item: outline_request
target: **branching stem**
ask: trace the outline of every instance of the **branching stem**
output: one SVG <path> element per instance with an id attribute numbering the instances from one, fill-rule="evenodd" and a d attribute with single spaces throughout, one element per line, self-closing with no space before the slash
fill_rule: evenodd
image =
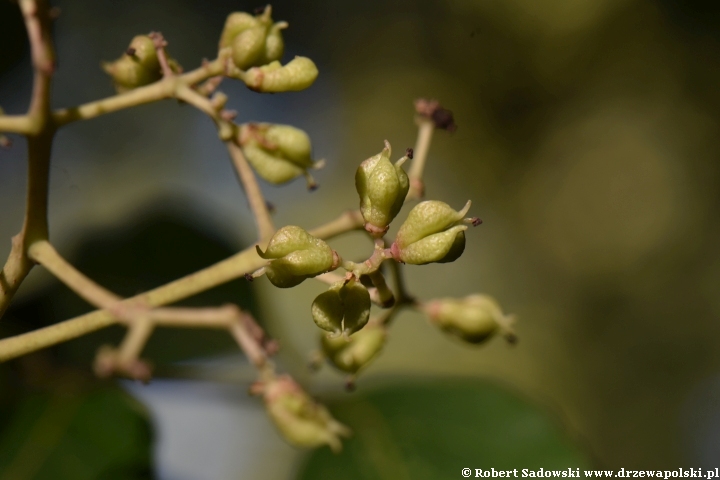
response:
<path id="1" fill-rule="evenodd" d="M 142 294 L 126 299 L 123 303 L 143 304 L 152 307 L 170 304 L 240 277 L 252 272 L 264 265 L 267 261 L 258 257 L 254 245 L 224 260 L 199 271 Z M 0 363 L 34 351 L 49 347 L 81 336 L 117 323 L 118 319 L 105 309 L 92 312 L 34 331 L 0 340 Z M 311 231 L 319 238 L 328 239 L 350 230 L 359 228 L 357 223 L 347 222 L 347 213 L 343 213 L 339 218 Z M 339 224 L 344 224 L 346 229 L 339 228 Z"/>

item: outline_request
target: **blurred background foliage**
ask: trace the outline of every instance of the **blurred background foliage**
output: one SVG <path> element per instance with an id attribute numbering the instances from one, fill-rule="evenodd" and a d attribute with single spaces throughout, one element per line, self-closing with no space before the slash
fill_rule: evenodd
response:
<path id="1" fill-rule="evenodd" d="M 518 317 L 519 346 L 509 349 L 498 340 L 476 349 L 459 344 L 429 327 L 419 315 L 407 314 L 394 325 L 388 348 L 360 380 L 358 394 L 341 394 L 341 377 L 326 372 L 311 377 L 304 366 L 318 334 L 305 311 L 322 286 L 309 282 L 285 292 L 256 281 L 252 292 L 240 281 L 193 300 L 193 305 L 234 301 L 253 310 L 282 345 L 281 365 L 334 405 L 338 415 L 359 431 L 348 447 L 357 462 L 374 454 L 363 450 L 364 419 L 382 417 L 392 433 L 427 417 L 428 433 L 466 421 L 476 427 L 446 438 L 467 440 L 435 478 L 459 477 L 457 458 L 472 468 L 510 466 L 550 466 L 557 457 L 576 467 L 591 463 L 612 468 L 716 467 L 720 458 L 720 273 L 719 226 L 720 4 L 690 0 L 500 0 L 304 2 L 274 1 L 275 19 L 288 21 L 286 59 L 300 53 L 317 61 L 321 74 L 314 87 L 302 93 L 260 96 L 231 81 L 222 85 L 240 119 L 290 123 L 311 133 L 317 156 L 329 160 L 318 176 L 322 189 L 309 195 L 300 181 L 282 189 L 264 186 L 268 199 L 277 206 L 276 224 L 316 225 L 357 204 L 352 177 L 358 162 L 379 151 L 386 137 L 398 152 L 413 144 L 412 99 L 434 97 L 455 112 L 458 132 L 436 135 L 427 172 L 427 195 L 459 207 L 469 198 L 485 225 L 471 232 L 465 256 L 453 264 L 406 268 L 411 290 L 423 298 L 487 292 Z M 166 101 L 71 126 L 58 133 L 52 170 L 51 229 L 57 248 L 107 287 L 127 296 L 202 267 L 248 245 L 253 235 L 246 205 L 212 124 L 192 109 Z M 59 65 L 54 91 L 58 108 L 113 94 L 98 62 L 118 57 L 134 34 L 160 30 L 170 42 L 169 51 L 188 69 L 213 56 L 225 15 L 258 6 L 231 0 L 160 0 L 132 2 L 57 0 L 63 13 L 56 25 Z M 147 419 L 115 385 L 90 381 L 90 360 L 97 344 L 119 340 L 121 331 L 108 331 L 0 366 L 0 425 L 5 446 L 18 431 L 30 436 L 45 404 L 76 390 L 69 409 L 105 401 L 119 419 L 133 411 L 138 423 L 117 422 L 117 436 L 150 442 Z M 213 478 L 286 478 L 303 469 L 313 479 L 340 461 L 321 451 L 300 464 L 294 451 L 281 445 L 268 422 L 235 418 L 235 439 L 213 437 L 228 448 L 228 466 Z M 0 328 L 3 336 L 65 319 L 89 308 L 42 272 L 35 270 Z M 23 111 L 31 90 L 27 46 L 17 6 L 2 0 L 0 8 L 0 103 L 10 114 Z M 231 342 L 215 333 L 160 332 L 147 353 L 171 377 L 180 360 L 234 352 Z M 8 239 L 21 225 L 25 172 L 23 141 L 17 137 L 12 149 L 0 152 L 0 237 Z M 488 457 L 481 435 L 511 431 L 529 408 L 543 425 L 537 443 L 557 445 L 558 450 L 536 463 L 517 440 Z M 202 478 L 181 469 L 189 466 L 161 446 L 183 435 L 194 438 L 185 417 L 172 417 L 152 405 L 161 440 L 154 456 L 161 478 Z M 400 451 L 386 471 L 417 478 L 412 461 L 434 447 L 389 434 Z M 362 258 L 369 248 L 362 236 L 351 235 L 332 242 L 347 256 Z M 248 374 L 231 374 L 237 390 L 217 389 L 217 397 L 241 405 Z M 141 454 L 117 472 L 118 478 L 137 478 L 150 461 Z M 177 395 L 162 379 L 153 387 L 130 389 L 146 401 L 160 398 L 163 385 Z M 105 463 L 88 468 L 87 479 L 131 453 L 110 449 Z M 84 417 L 78 413 L 49 423 L 49 437 L 62 421 L 82 432 Z M 190 395 L 194 415 L 213 401 Z M 0 465 L 20 456 L 3 449 Z M 450 376 L 459 384 L 438 384 L 431 380 Z M 230 355 L 228 362 L 242 370 L 242 360 Z M 257 416 L 261 409 L 256 404 L 242 411 Z M 507 419 L 506 428 L 491 423 L 494 417 Z M 212 381 L 195 385 L 214 393 Z M 0 254 L 9 252 L 8 241 L 0 244 Z M 445 410 L 427 410 L 441 401 Z"/>

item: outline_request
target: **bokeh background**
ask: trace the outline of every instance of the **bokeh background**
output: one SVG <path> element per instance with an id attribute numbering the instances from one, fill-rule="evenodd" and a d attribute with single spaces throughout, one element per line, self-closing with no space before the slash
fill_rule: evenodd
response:
<path id="1" fill-rule="evenodd" d="M 328 371 L 311 376 L 305 362 L 318 341 L 307 307 L 323 287 L 313 282 L 280 292 L 263 281 L 231 283 L 186 303 L 199 306 L 232 300 L 252 309 L 282 346 L 279 362 L 357 431 L 343 457 L 302 452 L 285 445 L 246 390 L 253 375 L 228 338 L 216 333 L 159 332 L 147 349 L 158 366 L 158 378 L 150 386 L 94 380 L 89 371 L 96 346 L 121 339 L 122 331 L 112 329 L 0 366 L 0 478 L 254 478 L 460 478 L 460 468 L 549 468 L 554 466 L 658 469 L 720 466 L 720 215 L 717 208 L 720 198 L 720 4 L 691 0 L 501 0 L 298 2 L 273 2 L 276 20 L 288 20 L 286 59 L 298 53 L 313 58 L 322 74 L 306 92 L 262 96 L 231 80 L 222 85 L 241 121 L 290 123 L 310 133 L 317 158 L 327 158 L 317 193 L 306 193 L 302 179 L 282 188 L 262 186 L 276 208 L 276 223 L 314 226 L 357 204 L 352 178 L 358 162 L 378 152 L 387 138 L 399 153 L 415 142 L 412 101 L 418 97 L 436 98 L 455 113 L 458 131 L 436 133 L 427 168 L 427 196 L 459 207 L 470 197 L 483 226 L 470 232 L 467 252 L 454 264 L 406 268 L 410 289 L 422 298 L 488 293 L 518 317 L 519 344 L 512 349 L 498 339 L 478 348 L 465 346 L 432 329 L 420 315 L 407 313 L 394 324 L 388 348 L 359 381 L 358 393 L 344 394 L 340 376 Z M 50 219 L 53 243 L 88 274 L 121 295 L 132 295 L 217 261 L 250 244 L 255 235 L 246 204 L 212 123 L 194 109 L 167 101 L 69 126 L 58 134 L 53 158 Z M 158 30 L 170 41 L 169 51 L 187 70 L 214 56 L 225 15 L 258 5 L 229 0 L 56 1 L 62 12 L 55 31 L 59 61 L 53 103 L 62 108 L 113 94 L 99 62 L 116 58 L 135 34 Z M 0 324 L 2 337 L 60 321 L 90 308 L 37 268 Z M 24 111 L 31 91 L 28 48 L 17 6 L 4 0 L 0 4 L 0 105 L 10 114 Z M 26 158 L 22 138 L 14 137 L 14 147 L 0 152 L 0 254 L 4 257 L 22 221 Z M 348 235 L 331 243 L 346 256 L 362 258 L 369 246 L 361 235 Z"/>

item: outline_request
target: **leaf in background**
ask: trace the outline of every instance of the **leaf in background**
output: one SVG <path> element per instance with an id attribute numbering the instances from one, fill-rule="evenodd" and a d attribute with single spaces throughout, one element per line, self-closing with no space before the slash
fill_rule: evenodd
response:
<path id="1" fill-rule="evenodd" d="M 449 381 L 379 388 L 367 393 L 355 394 L 346 400 L 330 403 L 334 417 L 354 429 L 354 437 L 345 443 L 343 453 L 334 456 L 328 449 L 318 449 L 312 453 L 302 467 L 298 476 L 300 480 L 327 479 L 359 480 L 363 479 L 422 480 L 460 478 L 463 468 L 499 469 L 539 469 L 582 468 L 589 465 L 588 459 L 561 430 L 556 420 L 518 395 L 488 383 L 475 381 Z"/>
<path id="2" fill-rule="evenodd" d="M 106 383 L 101 386 L 89 384 L 73 375 L 54 381 L 59 386 L 51 391 L 26 393 L 10 411 L 3 410 L 3 416 L 9 419 L 0 433 L 0 480 L 41 480 L 152 479 L 151 443 L 152 435 L 146 413 L 141 405 L 118 388 Z"/>

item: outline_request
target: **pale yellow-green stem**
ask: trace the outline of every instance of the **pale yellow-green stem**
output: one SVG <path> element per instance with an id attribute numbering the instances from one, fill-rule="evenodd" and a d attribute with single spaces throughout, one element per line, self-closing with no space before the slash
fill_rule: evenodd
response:
<path id="1" fill-rule="evenodd" d="M 164 78 L 152 84 L 134 89 L 127 92 L 74 107 L 58 110 L 52 114 L 55 124 L 59 127 L 75 121 L 92 119 L 102 115 L 145 104 L 165 99 L 173 98 L 179 85 L 192 86 L 212 77 L 226 73 L 226 59 L 221 55 L 219 58 L 183 75 L 173 76 Z"/>
<path id="2" fill-rule="evenodd" d="M 267 262 L 258 256 L 253 246 L 211 266 L 152 290 L 123 301 L 153 307 L 170 304 L 245 275 L 255 271 Z M 105 309 L 92 312 L 46 327 L 31 332 L 0 340 L 0 363 L 31 352 L 70 340 L 117 323 L 118 319 Z M 362 228 L 357 221 L 348 221 L 356 217 L 345 212 L 337 219 L 310 232 L 319 238 L 326 239 L 354 229 Z"/>
<path id="3" fill-rule="evenodd" d="M 249 325 L 257 325 L 254 320 L 246 318 L 249 314 L 243 312 L 237 307 L 232 305 L 216 308 L 158 308 L 154 309 L 136 305 L 129 305 L 124 309 L 120 297 L 102 287 L 78 271 L 60 255 L 48 241 L 40 241 L 33 244 L 28 252 L 31 259 L 43 266 L 75 292 L 94 306 L 103 308 L 119 320 L 128 325 L 128 333 L 116 353 L 110 353 L 114 358 L 108 357 L 108 349 L 104 350 L 105 361 L 109 360 L 127 371 L 132 371 L 132 366 L 137 365 L 138 357 L 156 326 L 220 328 L 228 329 L 254 364 L 260 368 L 266 368 L 267 356 L 263 347 L 250 331 Z M 260 336 L 264 336 L 264 332 L 260 331 Z"/>
<path id="4" fill-rule="evenodd" d="M 21 123 L 25 124 L 23 129 L 28 138 L 28 182 L 25 217 L 21 232 L 14 237 L 10 254 L 0 274 L 0 317 L 4 314 L 19 286 L 32 268 L 32 264 L 26 254 L 27 247 L 35 241 L 46 239 L 48 235 L 47 219 L 48 183 L 50 155 L 55 128 L 50 117 L 50 92 L 52 76 L 54 71 L 54 51 L 50 36 L 48 8 L 44 0 L 20 0 L 20 6 L 30 41 L 33 70 L 33 92 L 28 111 Z M 11 117 L 18 121 L 18 117 Z"/>
<path id="5" fill-rule="evenodd" d="M 26 115 L 4 115 L 0 114 L 0 132 L 22 134 L 30 134 L 33 129 L 33 121 Z"/>
<path id="6" fill-rule="evenodd" d="M 418 135 L 413 153 L 413 159 L 408 174 L 410 182 L 410 187 L 406 198 L 411 199 L 419 199 L 423 197 L 424 193 L 424 185 L 422 179 L 429 149 L 435 127 L 434 121 L 421 117 L 418 120 Z"/>
<path id="7" fill-rule="evenodd" d="M 192 105 L 213 119 L 218 129 L 220 138 L 224 141 L 239 179 L 244 190 L 256 223 L 260 243 L 267 242 L 276 231 L 266 202 L 253 171 L 246 159 L 238 143 L 238 126 L 229 121 L 224 119 L 211 100 L 207 99 L 185 85 L 181 85 L 177 90 L 176 97 Z"/>

